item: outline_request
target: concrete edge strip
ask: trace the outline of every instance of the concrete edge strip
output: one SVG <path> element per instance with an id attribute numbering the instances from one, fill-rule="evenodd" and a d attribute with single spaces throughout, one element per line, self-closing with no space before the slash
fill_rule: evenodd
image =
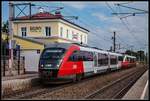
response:
<path id="1" fill-rule="evenodd" d="M 144 99 L 144 98 L 146 91 L 146 90 L 148 86 L 148 79 L 147 82 L 145 86 L 142 94 L 140 98 L 140 99 Z"/>
<path id="2" fill-rule="evenodd" d="M 13 80 L 3 81 L 2 84 L 2 95 L 6 92 L 11 91 L 15 92 L 17 90 L 23 90 L 27 88 L 25 87 L 33 86 L 31 85 L 37 83 L 38 79 L 38 77 L 31 77 L 33 78 L 19 79 Z"/>

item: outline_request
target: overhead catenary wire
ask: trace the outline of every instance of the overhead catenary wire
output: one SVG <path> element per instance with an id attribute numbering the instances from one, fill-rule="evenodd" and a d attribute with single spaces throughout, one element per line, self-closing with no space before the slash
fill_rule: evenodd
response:
<path id="1" fill-rule="evenodd" d="M 92 30 L 95 29 L 93 26 L 90 25 L 96 24 L 94 23 L 90 24 L 90 22 L 89 21 L 88 19 L 88 23 L 84 23 L 83 21 L 79 20 L 81 24 L 82 23 L 88 26 L 90 26 L 92 27 Z M 109 38 L 105 39 L 103 38 L 104 41 L 108 42 L 109 41 L 111 44 L 110 40 L 107 40 Z M 96 34 L 97 36 L 97 33 L 93 34 L 95 35 Z M 85 16 L 84 19 L 86 19 Z M 89 20 L 91 21 L 93 21 L 93 20 Z M 90 29 L 91 29 L 91 28 L 90 27 Z M 107 30 L 107 32 L 108 32 L 108 31 Z M 110 32 L 109 31 L 109 33 L 110 33 Z"/>
<path id="2" fill-rule="evenodd" d="M 141 44 L 137 39 L 133 33 L 131 33 L 130 29 L 128 27 L 125 22 L 121 19 L 120 18 L 117 14 L 117 17 L 121 20 L 122 24 L 126 27 L 129 33 L 133 35 L 134 39 L 139 43 Z M 109 6 L 109 10 L 110 8 L 113 13 L 115 13 L 115 12 L 110 5 L 106 2 L 105 2 L 107 6 L 108 8 Z"/>
<path id="3" fill-rule="evenodd" d="M 91 28 L 89 28 L 93 30 L 93 27 L 94 28 L 96 27 L 94 27 L 89 24 L 84 22 L 78 19 L 78 21 L 80 21 L 80 23 L 84 24 L 84 25 L 92 27 L 92 28 Z M 102 39 L 97 37 L 99 35 L 95 32 L 93 31 L 89 32 L 93 34 L 90 35 L 95 36 L 96 36 L 95 38 L 99 40 L 100 40 Z M 67 12 L 66 9 L 64 9 L 65 13 L 71 14 L 72 14 L 72 10 L 71 13 L 70 12 L 67 8 Z M 92 41 L 89 37 L 89 41 L 93 43 L 97 43 L 97 41 L 93 40 Z M 109 42 L 111 41 L 103 38 L 102 38 L 104 41 Z M 102 44 L 98 43 L 99 44 L 101 45 L 99 46 L 104 46 Z M 76 14 L 78 14 L 77 12 Z M 64 5 L 63 4 L 63 6 L 64 6 Z M 96 34 L 98 35 L 95 35 Z"/>
<path id="4" fill-rule="evenodd" d="M 83 20 L 78 19 L 79 22 L 80 20 L 80 24 L 81 23 L 87 26 L 91 26 L 88 28 L 92 29 L 89 31 L 93 31 L 91 32 L 94 33 L 99 36 L 99 34 L 96 34 L 98 33 L 92 30 L 96 28 L 93 26 L 92 25 L 94 24 L 89 24 L 89 22 L 87 23 L 82 21 Z M 101 36 L 101 38 L 106 41 L 111 41 L 106 39 L 108 38 L 104 39 L 106 38 L 102 38 L 103 37 L 105 36 Z M 77 11 L 76 14 L 78 14 Z M 84 19 L 86 19 L 85 16 Z M 67 11 L 68 11 L 68 10 L 67 9 Z M 72 11 L 71 10 L 71 12 L 72 12 Z M 80 15 L 80 17 L 81 17 L 81 16 Z M 88 20 L 87 19 L 87 21 L 88 21 Z M 90 28 L 91 27 L 93 28 Z"/>

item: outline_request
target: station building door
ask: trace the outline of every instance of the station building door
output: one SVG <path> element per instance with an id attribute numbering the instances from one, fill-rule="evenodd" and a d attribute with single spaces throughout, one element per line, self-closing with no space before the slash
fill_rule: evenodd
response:
<path id="1" fill-rule="evenodd" d="M 37 52 L 40 50 L 27 50 L 25 51 L 21 51 L 21 56 L 24 56 L 25 60 L 25 71 L 31 71 L 38 72 L 38 65 L 40 56 L 40 52 Z"/>

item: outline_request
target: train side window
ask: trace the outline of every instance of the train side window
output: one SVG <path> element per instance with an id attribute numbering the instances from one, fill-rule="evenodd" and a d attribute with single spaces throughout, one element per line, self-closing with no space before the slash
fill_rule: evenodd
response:
<path id="1" fill-rule="evenodd" d="M 118 61 L 123 61 L 123 56 L 119 56 L 118 59 Z"/>
<path id="2" fill-rule="evenodd" d="M 95 53 L 94 55 L 94 59 L 93 57 L 94 63 L 94 67 L 97 67 L 98 65 L 97 59 L 97 55 Z"/>
<path id="3" fill-rule="evenodd" d="M 108 65 L 108 55 L 106 54 L 98 53 L 98 66 L 103 66 Z"/>
<path id="4" fill-rule="evenodd" d="M 80 51 L 79 54 L 79 58 L 78 56 L 79 60 L 86 61 L 93 61 L 93 53 L 92 52 L 84 51 Z"/>
<path id="5" fill-rule="evenodd" d="M 98 66 L 101 66 L 102 64 L 102 54 L 100 53 L 98 53 Z"/>
<path id="6" fill-rule="evenodd" d="M 108 65 L 108 55 L 106 54 L 104 54 L 105 58 L 104 59 L 104 65 Z"/>
<path id="7" fill-rule="evenodd" d="M 112 55 L 110 57 L 110 64 L 117 64 L 117 57 Z"/>
<path id="8" fill-rule="evenodd" d="M 69 61 L 93 61 L 93 53 L 92 52 L 82 51 L 74 51 L 70 57 L 69 56 Z"/>
<path id="9" fill-rule="evenodd" d="M 78 54 L 77 55 L 78 51 L 74 51 L 70 57 L 69 56 L 69 61 L 77 61 L 77 57 L 79 56 L 77 56 Z"/>

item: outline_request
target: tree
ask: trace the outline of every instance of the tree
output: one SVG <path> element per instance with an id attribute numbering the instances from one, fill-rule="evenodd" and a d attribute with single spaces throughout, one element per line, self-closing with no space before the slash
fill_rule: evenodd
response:
<path id="1" fill-rule="evenodd" d="M 8 27 L 9 23 L 8 20 L 5 22 L 3 22 L 2 31 L 3 32 L 9 33 L 8 32 Z"/>
<path id="2" fill-rule="evenodd" d="M 144 61 L 145 56 L 144 51 L 140 50 L 141 51 L 137 51 L 138 56 L 140 61 Z"/>
<path id="3" fill-rule="evenodd" d="M 125 54 L 131 55 L 137 57 L 137 53 L 135 52 L 130 50 L 126 50 Z"/>

